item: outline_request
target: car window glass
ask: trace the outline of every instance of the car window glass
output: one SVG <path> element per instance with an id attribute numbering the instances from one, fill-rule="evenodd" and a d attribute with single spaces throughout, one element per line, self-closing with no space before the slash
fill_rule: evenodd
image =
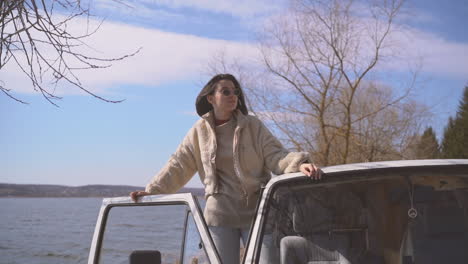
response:
<path id="1" fill-rule="evenodd" d="M 259 255 L 261 259 L 268 255 L 270 263 L 310 263 L 324 261 L 332 263 L 393 263 L 402 257 L 406 263 L 431 263 L 462 262 L 468 258 L 468 185 L 467 180 L 454 177 L 419 177 L 398 177 L 383 178 L 379 180 L 326 184 L 314 184 L 308 181 L 281 184 L 273 191 L 272 198 L 268 203 L 268 212 L 263 233 L 263 237 Z"/>
<path id="2" fill-rule="evenodd" d="M 204 244 L 203 244 L 191 212 L 188 212 L 187 224 L 185 242 L 183 261 L 184 264 L 196 264 L 209 263 L 204 248 Z"/>
<path id="3" fill-rule="evenodd" d="M 110 209 L 104 234 L 99 263 L 104 264 L 129 263 L 129 256 L 134 251 L 149 250 L 151 251 L 158 250 L 161 254 L 162 263 L 172 264 L 179 263 L 183 238 L 185 214 L 187 209 L 186 205 L 160 205 L 156 206 L 117 206 Z"/>

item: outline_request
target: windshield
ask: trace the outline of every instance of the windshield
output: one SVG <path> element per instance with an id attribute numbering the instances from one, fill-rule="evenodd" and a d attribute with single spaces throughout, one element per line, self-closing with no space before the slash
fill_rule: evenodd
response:
<path id="1" fill-rule="evenodd" d="M 451 176 L 441 177 L 424 176 L 404 177 L 385 177 L 378 180 L 360 180 L 329 184 L 317 184 L 307 179 L 295 180 L 294 182 L 280 183 L 273 191 L 268 202 L 267 216 L 263 232 L 260 259 L 268 258 L 270 263 L 448 263 L 461 263 L 468 258 L 468 180 Z"/>

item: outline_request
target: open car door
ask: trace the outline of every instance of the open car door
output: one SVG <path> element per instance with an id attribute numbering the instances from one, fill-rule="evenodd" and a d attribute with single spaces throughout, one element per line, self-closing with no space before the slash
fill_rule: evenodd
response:
<path id="1" fill-rule="evenodd" d="M 264 190 L 252 231 L 244 263 L 262 263 L 267 258 L 271 264 L 312 263 L 381 263 L 386 264 L 421 263 L 427 264 L 446 263 L 466 263 L 468 256 L 468 160 L 422 160 L 420 161 L 403 161 L 351 164 L 324 168 L 325 176 L 322 181 L 314 181 L 298 173 L 280 176 L 270 181 Z"/>
<path id="2" fill-rule="evenodd" d="M 210 237 L 198 203 L 195 197 L 190 194 L 176 194 L 172 195 L 157 195 L 143 197 L 138 203 L 134 203 L 129 197 L 111 198 L 104 199 L 98 218 L 89 255 L 88 264 L 114 264 L 118 263 L 127 264 L 155 264 L 159 263 L 170 264 L 176 264 L 220 263 L 219 259 Z"/>

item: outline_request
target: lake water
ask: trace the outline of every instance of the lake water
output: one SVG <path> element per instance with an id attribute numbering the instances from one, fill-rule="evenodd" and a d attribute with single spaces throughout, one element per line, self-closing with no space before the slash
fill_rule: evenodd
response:
<path id="1" fill-rule="evenodd" d="M 0 264 L 25 264 L 87 263 L 88 256 L 95 225 L 103 198 L 0 198 Z M 150 216 L 142 210 L 131 213 L 132 217 L 125 217 L 126 213 L 121 213 L 117 210 L 112 209 L 108 220 L 114 223 L 108 227 L 119 231 L 117 237 L 110 236 L 104 239 L 104 244 L 116 242 L 103 251 L 104 257 L 109 260 L 104 263 L 121 263 L 125 261 L 116 259 L 132 238 L 138 236 L 138 239 L 157 240 L 148 236 L 150 232 L 164 235 L 163 251 L 172 258 L 178 254 L 181 235 L 174 236 L 169 226 L 176 225 L 175 229 L 181 231 L 179 220 L 181 213 L 168 210 L 164 210 L 164 218 L 157 215 Z M 147 228 L 135 222 L 135 219 L 146 219 L 150 221 Z"/>

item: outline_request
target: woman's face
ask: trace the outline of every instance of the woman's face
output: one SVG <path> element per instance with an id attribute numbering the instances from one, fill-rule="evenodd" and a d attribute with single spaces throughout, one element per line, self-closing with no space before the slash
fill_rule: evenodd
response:
<path id="1" fill-rule="evenodd" d="M 240 90 L 237 89 L 232 81 L 228 80 L 220 80 L 216 85 L 215 90 L 213 94 L 207 96 L 208 102 L 212 104 L 215 113 L 223 113 L 221 114 L 231 113 L 237 108 L 238 98 L 239 93 L 240 95 Z"/>

